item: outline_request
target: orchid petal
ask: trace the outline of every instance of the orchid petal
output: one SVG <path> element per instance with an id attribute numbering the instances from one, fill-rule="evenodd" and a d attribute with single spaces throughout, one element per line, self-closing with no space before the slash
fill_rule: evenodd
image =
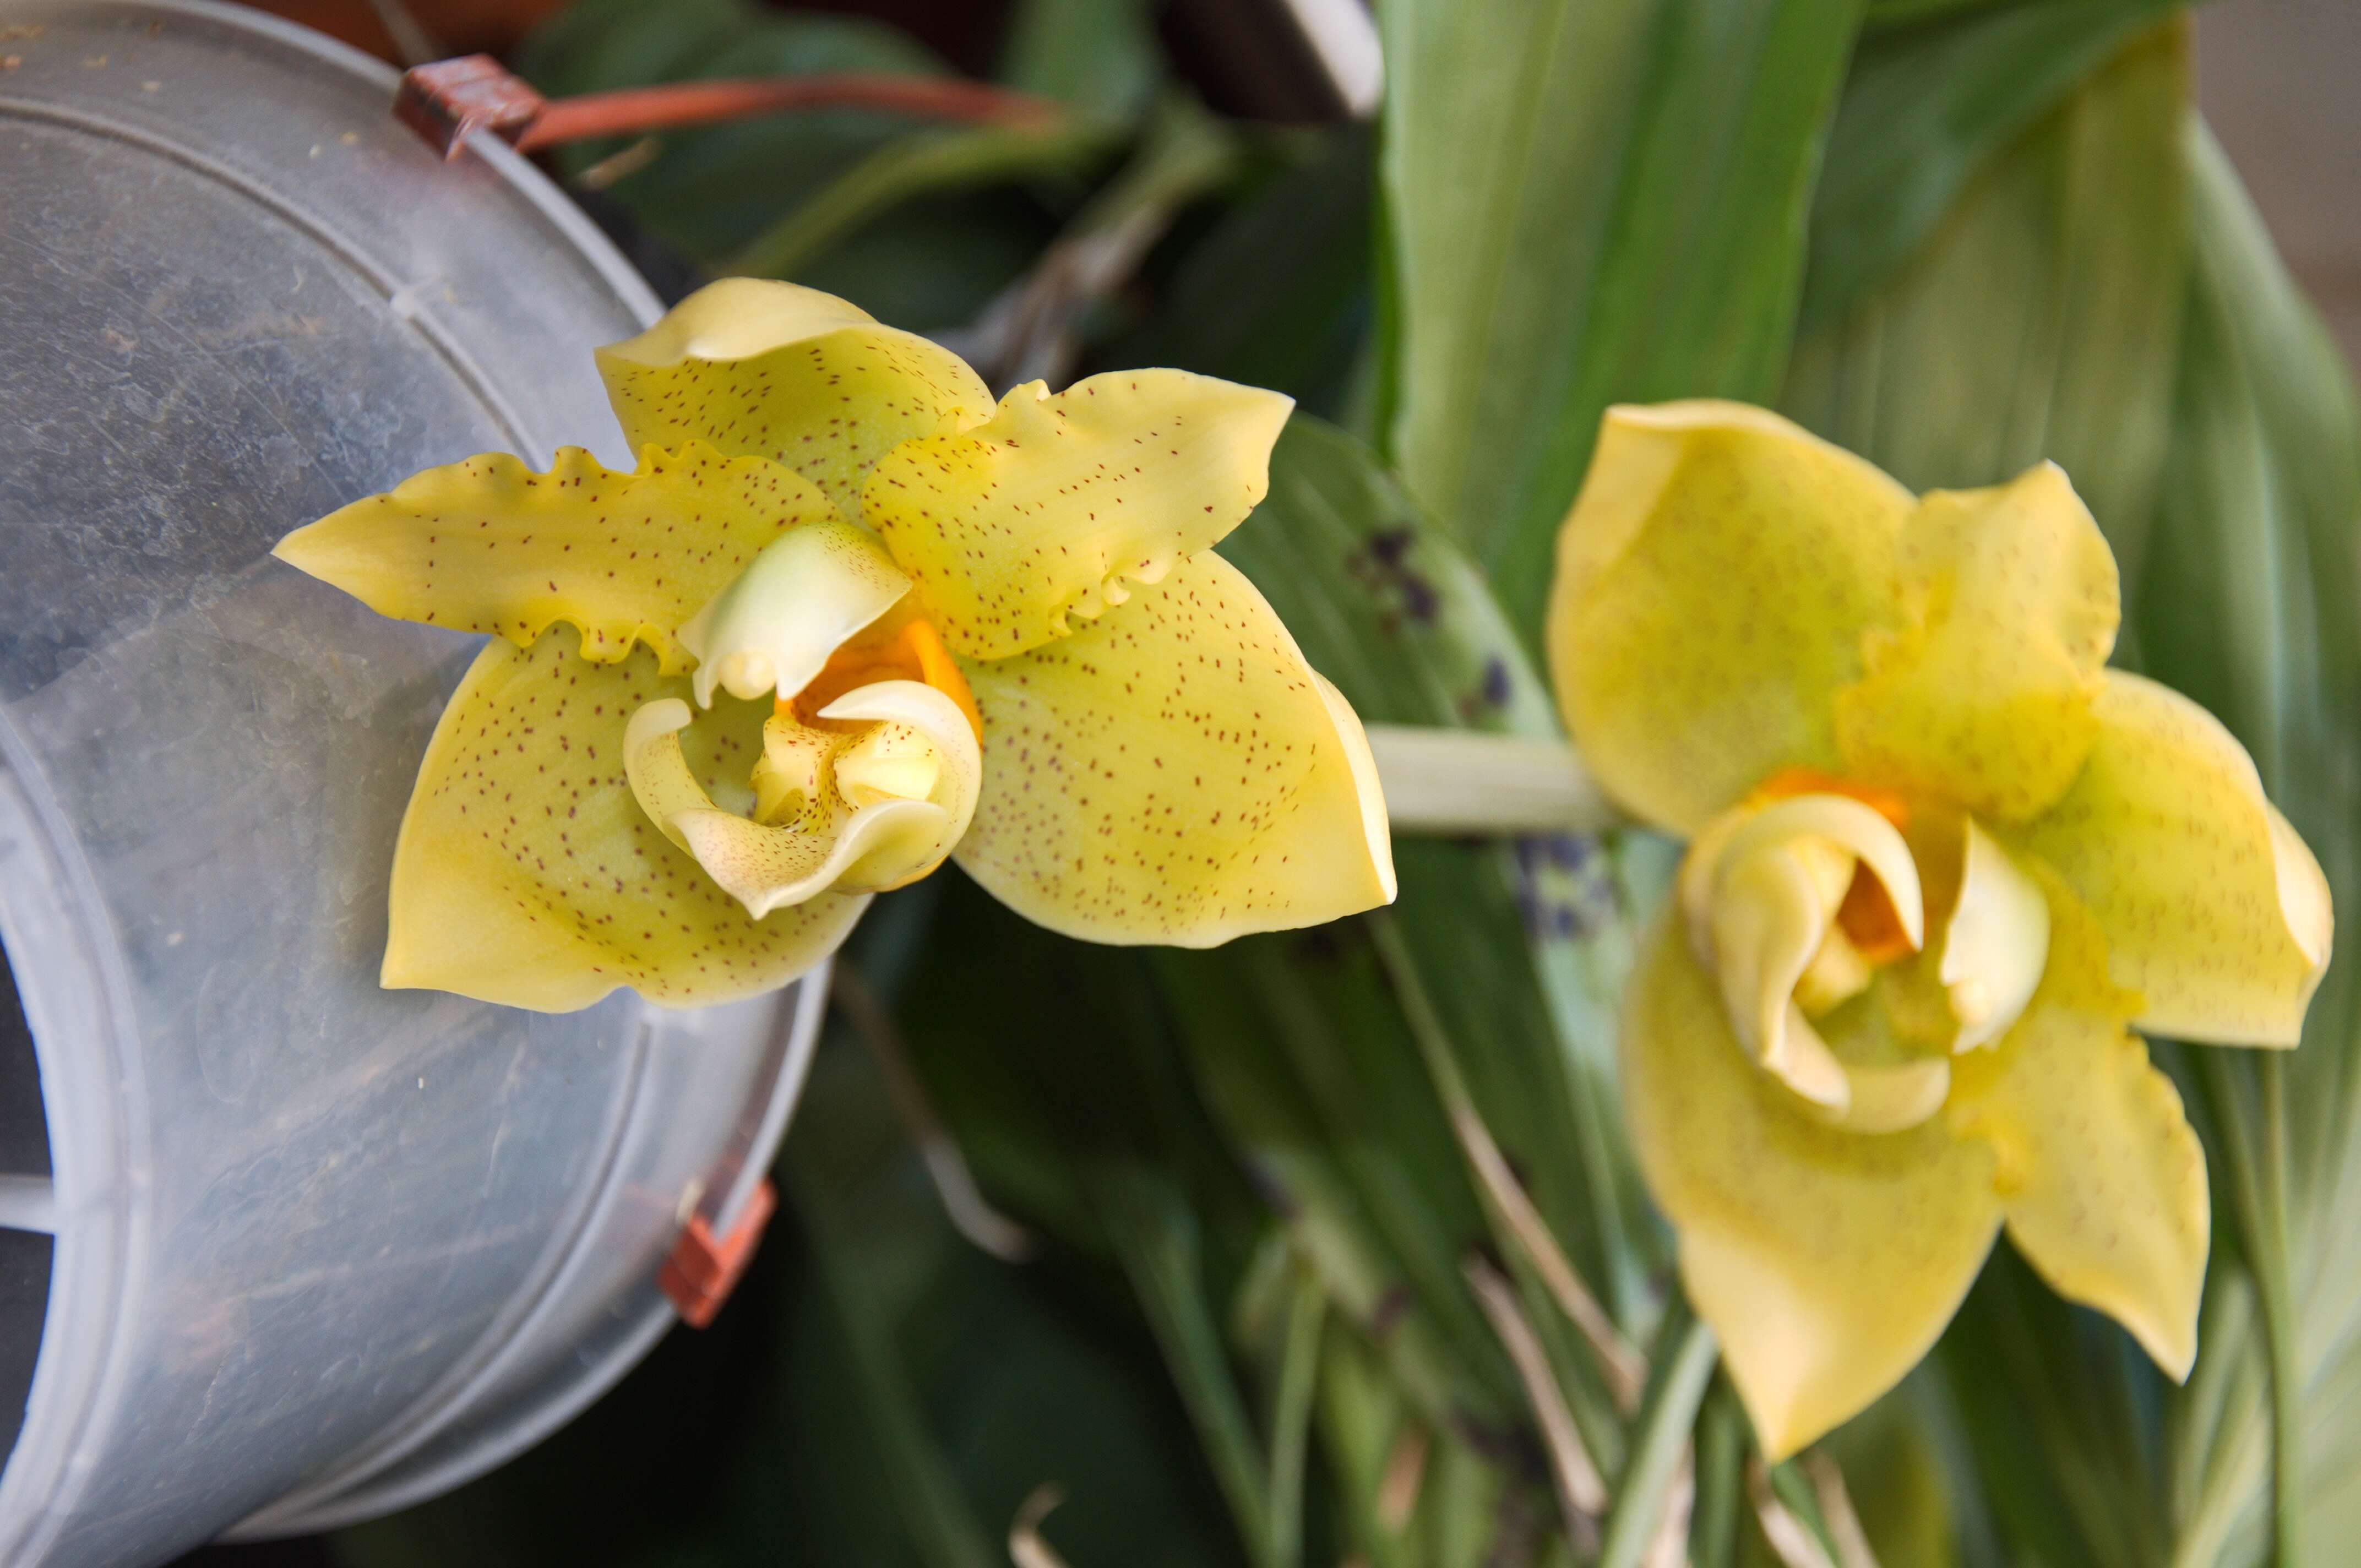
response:
<path id="1" fill-rule="evenodd" d="M 1680 902 L 1688 921 L 1692 948 L 1717 977 L 1732 1030 L 1750 1058 L 1803 1098 L 1840 1118 L 1852 1113 L 1852 1088 L 1846 1070 L 1796 1003 L 1806 979 L 1825 979 L 1833 943 L 1844 944 L 1833 925 L 1858 868 L 1865 868 L 1882 884 L 1913 948 L 1923 940 L 1922 892 L 1907 842 L 1878 811 L 1854 798 L 1820 793 L 1790 796 L 1759 808 L 1741 807 L 1708 826 L 1681 872 Z M 1861 990 L 1861 984 L 1811 986 L 1817 992 Z M 1893 1111 L 1862 1113 L 1887 1121 Z M 1850 947 L 1832 949 L 1840 964 Z"/>
<path id="2" fill-rule="evenodd" d="M 583 656 L 598 663 L 620 661 L 642 641 L 657 651 L 667 674 L 687 667 L 674 633 L 701 604 L 721 590 L 783 532 L 834 516 L 829 501 L 803 478 L 765 462 L 727 458 L 708 446 L 691 445 L 676 453 L 647 448 L 634 472 L 609 471 L 581 448 L 562 448 L 550 473 L 535 474 L 515 457 L 495 453 L 413 475 L 391 492 L 359 500 L 280 540 L 278 557 L 357 597 L 380 614 L 468 631 L 497 633 L 522 649 L 561 620 L 580 630 Z"/>
<path id="3" fill-rule="evenodd" d="M 1609 410 L 1586 481 L 1563 527 L 1547 630 L 1552 679 L 1570 731 L 1588 768 L 1618 803 L 1652 823 L 1688 834 L 1785 765 L 1841 772 L 1830 716 L 1834 693 L 1859 676 L 1861 632 L 1891 609 L 1897 538 L 1916 499 L 1877 468 L 1768 412 L 1731 402 L 1697 401 Z"/>
<path id="4" fill-rule="evenodd" d="M 624 984 L 669 1005 L 705 1004 L 758 993 L 788 982 L 827 956 L 847 935 L 867 900 L 832 894 L 761 921 L 752 919 L 644 815 L 624 775 L 626 722 L 642 707 L 686 696 L 686 682 L 661 675 L 655 657 L 643 650 L 603 665 L 578 658 L 577 634 L 560 628 L 524 651 L 495 640 L 483 650 L 447 706 L 425 755 L 395 851 L 383 984 L 431 988 L 542 1012 L 579 1009 Z M 755 751 L 763 710 L 734 704 L 698 725 L 683 768 L 699 795 L 744 778 Z"/>
<path id="5" fill-rule="evenodd" d="M 2043 977 L 2050 947 L 2051 925 L 2048 903 L 2038 885 L 1993 837 L 1971 820 L 1964 825 L 1960 887 L 1945 928 L 1937 969 L 1957 1031 L 1949 1048 L 1960 1052 L 1987 1046 L 2001 1038 L 2019 1019 Z"/>
<path id="6" fill-rule="evenodd" d="M 1396 888 L 1383 804 L 1358 718 L 1309 665 L 1274 611 L 1240 572 L 1212 553 L 1191 557 L 1115 614 L 1019 657 L 965 666 L 985 720 L 983 795 L 956 858 L 988 891 L 1037 924 L 1091 941 L 1205 947 L 1250 932 L 1311 926 L 1389 902 Z"/>
<path id="7" fill-rule="evenodd" d="M 2001 1222 L 1987 1148 L 1951 1137 L 1939 1117 L 1881 1136 L 1831 1126 L 1781 1084 L 1752 1067 L 1737 1046 L 1714 981 L 1697 962 L 1670 919 L 1661 919 L 1646 937 L 1628 990 L 1620 1044 L 1625 1100 L 1633 1143 L 1652 1190 L 1678 1231 L 1680 1271 L 1690 1299 L 1715 1330 L 1735 1382 L 1772 1460 L 1794 1453 L 1889 1390 L 1931 1346 L 1974 1278 Z"/>
<path id="8" fill-rule="evenodd" d="M 2198 1312 L 2210 1239 L 2210 1211 L 2203 1151 L 2184 1116 L 2180 1095 L 2124 1025 L 2136 1001 L 2110 981 L 2107 943 L 2093 917 L 2052 873 L 2046 873 L 2054 911 L 2048 965 L 2030 1007 L 1996 1050 L 1960 1060 L 1953 1114 L 1957 1130 L 1991 1145 L 2009 1234 L 2015 1245 L 2060 1295 L 2115 1317 L 2171 1376 L 2185 1378 L 2195 1357 Z"/>
<path id="9" fill-rule="evenodd" d="M 2116 567 L 2104 538 L 2061 469 L 2046 462 L 2004 488 L 1927 495 L 1900 536 L 1900 622 L 1871 631 L 1865 640 L 1865 678 L 1836 695 L 1837 736 L 1851 775 L 1947 799 L 1972 813 L 2002 822 L 2023 821 L 2057 800 L 2081 767 L 2096 732 L 2092 708 L 2121 615 Z"/>
<path id="10" fill-rule="evenodd" d="M 900 442 L 984 418 L 994 405 L 987 387 L 960 357 L 917 334 L 883 325 L 844 300 L 790 283 L 735 277 L 708 285 L 685 299 L 647 332 L 598 351 L 597 363 L 632 448 L 701 441 L 730 454 L 768 457 L 815 483 L 846 517 L 858 520 L 862 483 L 872 464 Z"/>
<path id="11" fill-rule="evenodd" d="M 1092 620 L 1129 596 L 1127 583 L 1156 584 L 1181 559 L 1213 544 L 1241 521 L 1267 492 L 1269 452 L 1293 404 L 1282 395 L 1177 370 L 1136 370 L 1093 377 L 1053 397 L 1037 381 L 1010 391 L 988 423 L 910 443 L 879 462 L 863 490 L 863 515 L 916 584 L 928 617 L 955 652 L 975 659 L 1006 658 L 1067 635 L 1070 613 Z"/>
<path id="12" fill-rule="evenodd" d="M 2315 859 L 2267 800 L 2252 761 L 2233 736 L 2202 707 L 2154 681 L 2111 670 L 2094 708 L 2100 726 L 2087 764 L 2068 792 L 2043 816 L 2026 825 L 2015 841 L 2055 868 L 2092 912 L 2106 937 L 2115 982 L 2145 998 L 2134 1025 L 2145 1030 L 2202 1042 L 2292 1047 L 2299 1041 L 2304 1012 L 2328 962 L 2334 925 L 2327 885 Z"/>
<path id="13" fill-rule="evenodd" d="M 699 706 L 710 706 L 717 685 L 745 701 L 771 695 L 791 697 L 818 675 L 839 647 L 884 614 L 908 592 L 909 585 L 872 534 L 853 524 L 832 520 L 790 531 L 771 542 L 735 579 L 698 609 L 678 632 L 679 643 L 699 662 L 691 685 Z"/>
<path id="14" fill-rule="evenodd" d="M 820 717 L 838 723 L 866 723 L 863 733 L 828 735 L 825 784 L 815 774 L 811 794 L 825 793 L 846 809 L 812 815 L 794 827 L 767 825 L 715 806 L 686 764 L 680 738 L 692 730 L 693 711 L 676 699 L 653 703 L 632 716 L 625 743 L 629 781 L 648 817 L 755 918 L 834 894 L 880 892 L 915 881 L 938 868 L 967 827 L 975 805 L 981 771 L 977 744 L 965 715 L 950 696 L 918 682 L 891 681 L 858 688 L 828 706 Z M 881 779 L 916 785 L 921 794 L 907 796 L 877 787 Z M 774 716 L 765 731 L 794 724 L 784 716 Z M 914 770 L 913 756 L 924 756 L 930 765 Z"/>

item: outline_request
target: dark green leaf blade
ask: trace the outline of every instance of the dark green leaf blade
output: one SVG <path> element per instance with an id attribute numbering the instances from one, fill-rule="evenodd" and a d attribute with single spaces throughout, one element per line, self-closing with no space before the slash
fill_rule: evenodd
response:
<path id="1" fill-rule="evenodd" d="M 1586 467 L 1600 414 L 1611 402 L 1715 393 L 1766 401 L 1786 354 L 1801 279 L 1807 194 L 1859 15 L 1859 5 L 1812 0 L 1566 0 L 1524 6 L 1404 0 L 1381 7 L 1389 79 L 1380 160 L 1389 302 L 1388 447 L 1408 485 L 1488 571 L 1521 632 L 1536 639 L 1554 535 Z"/>
<path id="2" fill-rule="evenodd" d="M 1801 313 L 1806 329 L 1840 314 L 1925 244 L 1970 180 L 2019 133 L 2054 108 L 2176 0 L 2018 0 L 1934 24 L 1908 27 L 1865 38 L 1852 66 L 1830 135 L 1810 217 L 1810 264 Z"/>
<path id="3" fill-rule="evenodd" d="M 2186 182 L 2180 126 L 2189 88 L 2186 25 L 2175 22 L 2149 30 L 2064 104 L 2019 137 L 1971 183 L 1917 256 L 1841 319 L 1813 329 L 1798 342 L 1781 405 L 1807 427 L 1870 458 L 1915 489 L 1998 484 L 2047 456 L 2062 464 L 2108 534 L 2128 587 L 2138 581 L 2170 414 L 2186 269 Z"/>
<path id="4" fill-rule="evenodd" d="M 586 0 L 562 10 L 529 38 L 519 53 L 519 71 L 544 93 L 559 95 L 701 78 L 856 72 L 936 75 L 948 68 L 928 50 L 895 29 L 859 18 L 769 11 L 735 0 Z M 652 161 L 615 181 L 607 193 L 638 222 L 686 258 L 710 263 L 747 241 L 778 215 L 915 126 L 907 116 L 863 109 L 830 109 L 661 132 Z M 560 166 L 576 175 L 622 145 L 612 138 L 560 149 Z"/>

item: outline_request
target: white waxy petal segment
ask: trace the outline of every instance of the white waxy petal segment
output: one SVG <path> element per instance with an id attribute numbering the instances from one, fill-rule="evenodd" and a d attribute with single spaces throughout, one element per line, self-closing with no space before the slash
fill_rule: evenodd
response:
<path id="1" fill-rule="evenodd" d="M 875 727 L 838 758 L 835 781 L 839 793 L 856 808 L 855 818 L 894 802 L 896 787 L 924 788 L 924 799 L 943 814 L 933 840 L 922 843 L 906 832 L 898 837 L 899 847 L 888 852 L 881 837 L 858 879 L 881 891 L 916 880 L 938 867 L 969 830 L 980 798 L 983 773 L 982 747 L 964 712 L 950 696 L 924 683 L 898 679 L 856 687 L 821 709 L 818 718 L 835 722 L 869 722 Z"/>
<path id="2" fill-rule="evenodd" d="M 2050 935 L 2050 910 L 2038 884 L 2014 862 L 2005 849 L 1971 819 L 1966 822 L 1960 892 L 1945 931 L 1938 972 L 1960 1030 L 1950 1048 L 1962 1051 L 1992 1046 L 2013 1026 L 2037 988 L 2047 963 Z"/>
<path id="3" fill-rule="evenodd" d="M 685 764 L 679 739 L 694 715 L 679 701 L 654 704 L 634 715 L 626 738 L 627 767 L 633 790 L 647 815 L 755 918 L 827 894 L 884 891 L 926 876 L 945 860 L 972 817 L 981 773 L 979 748 L 964 714 L 949 696 L 918 682 L 891 681 L 856 688 L 822 710 L 823 719 L 870 725 L 866 730 L 841 734 L 799 729 L 805 736 L 825 736 L 825 745 L 788 746 L 789 755 L 812 765 L 796 785 L 817 799 L 793 826 L 771 826 L 716 808 Z M 782 750 L 766 734 L 766 757 Z M 770 729 L 793 721 L 774 718 Z"/>
<path id="4" fill-rule="evenodd" d="M 1773 847 L 1733 861 L 1726 858 L 1712 904 L 1708 932 L 1710 959 L 1733 1034 L 1749 1057 L 1808 1101 L 1840 1113 L 1850 1101 L 1844 1072 L 1793 1001 L 1796 982 L 1818 948 L 1836 906 L 1802 857 L 1785 847 Z"/>
<path id="5" fill-rule="evenodd" d="M 824 892 L 873 892 L 906 883 L 940 862 L 941 855 L 927 860 L 928 848 L 941 844 L 947 814 L 926 801 L 895 800 L 868 807 L 849 819 L 832 838 L 817 838 L 755 824 L 746 818 L 717 810 L 689 811 L 675 818 L 693 853 L 709 876 L 758 918 L 775 909 L 798 905 Z M 925 869 L 907 872 L 914 861 Z"/>
<path id="6" fill-rule="evenodd" d="M 1761 850 L 1817 840 L 1832 845 L 1847 857 L 1844 879 L 1836 883 L 1833 895 L 1840 902 L 1852 870 L 1850 861 L 1858 859 L 1883 885 L 1913 948 L 1924 946 L 1924 902 L 1916 863 L 1901 833 L 1872 807 L 1849 796 L 1828 794 L 1806 794 L 1774 801 L 1755 813 L 1736 830 L 1723 853 L 1723 864 L 1730 865 Z"/>
<path id="7" fill-rule="evenodd" d="M 928 617 L 955 652 L 979 660 L 1006 658 L 1067 635 L 1070 614 L 1093 619 L 1128 598 L 1127 583 L 1158 583 L 1182 559 L 1212 545 L 1243 521 L 1268 491 L 1269 453 L 1293 405 L 1286 396 L 1177 370 L 1149 369 L 1095 375 L 1052 397 L 1038 381 L 1014 389 L 986 423 L 912 442 L 880 461 L 866 482 L 862 513 L 917 586 Z"/>
<path id="8" fill-rule="evenodd" d="M 1025 655 L 963 665 L 984 718 L 983 795 L 957 859 L 985 889 L 1027 918 L 1064 934 L 1099 942 L 1212 946 L 1246 933 L 1315 925 L 1390 902 L 1396 886 L 1382 800 L 1358 719 L 1312 669 L 1270 606 L 1235 567 L 1210 552 L 1188 558 L 1115 612 Z"/>
<path id="9" fill-rule="evenodd" d="M 1872 808 L 1848 796 L 1814 793 L 1731 811 L 1702 830 L 1681 872 L 1679 894 L 1695 953 L 1716 977 L 1734 1036 L 1753 1061 L 1843 1125 L 1858 1114 L 1865 1130 L 1888 1130 L 1896 1116 L 1930 1114 L 1942 1097 L 1927 1065 L 1914 1064 L 1869 1081 L 1874 1104 L 1855 1105 L 1856 1080 L 1811 1025 L 1798 999 L 1828 1005 L 1860 991 L 1867 977 L 1842 974 L 1849 948 L 1834 922 L 1858 867 L 1866 867 L 1883 885 L 1914 947 L 1924 939 L 1923 897 L 1915 862 L 1900 833 Z"/>
<path id="10" fill-rule="evenodd" d="M 527 648 L 551 625 L 564 621 L 580 630 L 582 656 L 598 663 L 620 661 L 639 642 L 655 649 L 668 674 L 687 666 L 673 635 L 692 612 L 740 576 L 763 549 L 790 530 L 834 519 L 834 508 L 810 483 L 773 465 L 729 457 L 708 446 L 692 444 L 676 452 L 644 449 L 636 471 L 609 471 L 582 448 L 562 448 L 551 471 L 537 475 L 518 458 L 496 453 L 415 474 L 390 492 L 359 500 L 281 539 L 274 554 L 360 598 L 379 613 L 460 630 L 497 634 Z"/>
<path id="11" fill-rule="evenodd" d="M 883 325 L 846 301 L 790 283 L 739 278 L 721 280 L 689 296 L 644 334 L 598 351 L 598 363 L 619 419 L 634 448 L 701 440 L 731 454 L 762 456 L 785 466 L 817 485 L 846 517 L 858 520 L 862 482 L 877 459 L 903 441 L 983 420 L 994 406 L 986 386 L 959 356 L 917 334 Z"/>
<path id="12" fill-rule="evenodd" d="M 1850 1101 L 1836 1124 L 1856 1134 L 1881 1135 L 1901 1132 L 1926 1123 L 1942 1108 L 1951 1085 L 1950 1064 L 1938 1058 L 1883 1067 L 1855 1066 L 1846 1069 Z"/>
<path id="13" fill-rule="evenodd" d="M 891 609 L 911 586 L 873 535 L 854 524 L 833 521 L 796 529 L 767 545 L 747 568 L 680 628 L 679 642 L 700 662 L 691 679 L 698 704 L 709 707 L 717 686 L 746 701 L 774 694 L 791 697 L 818 675 L 839 647 Z"/>
<path id="14" fill-rule="evenodd" d="M 2010 837 L 2012 843 L 2061 872 L 2104 931 L 2115 982 L 2145 999 L 2133 1023 L 2154 1033 L 2208 1043 L 2291 1047 L 2299 1042 L 2305 1009 L 2327 965 L 2334 929 L 2328 890 L 2316 861 L 2266 798 L 2253 762 L 2234 737 L 2198 704 L 2150 680 L 2111 669 L 2094 708 L 2099 727 L 2086 766 L 2053 807 Z"/>
<path id="15" fill-rule="evenodd" d="M 694 809 L 711 809 L 713 802 L 687 763 L 677 736 L 693 723 L 695 711 L 678 698 L 667 698 L 642 706 L 632 714 L 624 731 L 623 751 L 627 780 L 644 815 L 670 841 L 685 850 L 690 847 L 674 822 L 680 814 Z"/>

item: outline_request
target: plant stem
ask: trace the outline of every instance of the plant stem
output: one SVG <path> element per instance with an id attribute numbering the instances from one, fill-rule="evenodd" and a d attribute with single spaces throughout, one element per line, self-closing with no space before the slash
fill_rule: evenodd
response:
<path id="1" fill-rule="evenodd" d="M 2261 1103 L 2258 1117 L 2236 1067 L 2217 1051 L 2198 1053 L 2216 1109 L 2247 1263 L 2260 1309 L 2269 1377 L 2269 1409 L 2271 1438 L 2270 1511 L 2273 1559 L 2278 1568 L 2302 1568 L 2301 1420 L 2302 1390 L 2289 1252 L 2285 1089 L 2280 1058 L 2268 1050 L 2256 1052 L 2254 1086 Z"/>
<path id="2" fill-rule="evenodd" d="M 866 1439 L 901 1508 L 900 1519 L 914 1558 L 927 1568 L 991 1568 L 998 1557 L 966 1501 L 943 1452 L 929 1432 L 906 1365 L 892 1343 L 887 1314 L 858 1268 L 846 1243 L 847 1217 L 835 1208 L 829 1184 L 796 1160 L 793 1147 L 784 1170 L 789 1209 L 807 1233 L 810 1258 L 832 1323 L 814 1326 L 840 1334 L 842 1363 L 862 1397 L 856 1404 L 861 1430 L 852 1441 Z"/>
<path id="3" fill-rule="evenodd" d="M 2303 1384 L 2297 1340 L 2290 1252 L 2288 1140 L 2283 1059 L 2276 1051 L 2259 1052 L 2256 1065 L 2262 1106 L 2261 1223 L 2268 1234 L 2268 1277 L 2259 1284 L 2265 1310 L 2266 1345 L 2270 1363 L 2273 1444 L 2272 1500 L 2273 1538 L 2278 1568 L 2299 1568 L 2302 1561 L 2302 1474 L 2301 1427 Z"/>
<path id="4" fill-rule="evenodd" d="M 1503 1208 L 1488 1180 L 1479 1150 L 1489 1147 L 1497 1160 L 1499 1155 L 1487 1130 L 1480 1144 L 1468 1141 L 1467 1133 L 1484 1125 L 1457 1062 L 1456 1050 L 1404 938 L 1387 910 L 1379 909 L 1364 917 L 1380 963 L 1402 1009 L 1404 1020 L 1421 1053 L 1446 1116 L 1453 1121 L 1500 1252 L 1521 1278 L 1531 1277 L 1528 1246 L 1544 1236 L 1554 1267 L 1583 1297 L 1594 1302 L 1536 1210 L 1528 1234 L 1520 1235 L 1512 1211 Z M 1620 1450 L 1620 1433 L 1604 1411 L 1594 1411 L 1588 1399 L 1568 1402 L 1587 1452 L 1611 1457 Z M 1620 1339 L 1591 1341 L 1594 1349 L 1620 1343 Z"/>
<path id="5" fill-rule="evenodd" d="M 1675 1306 L 1680 1321 L 1668 1322 L 1659 1343 L 1670 1345 L 1670 1352 L 1654 1357 L 1654 1373 L 1639 1417 L 1639 1435 L 1607 1519 L 1598 1568 L 1635 1568 L 1657 1530 L 1666 1495 L 1716 1363 L 1718 1348 L 1712 1331 L 1702 1321 L 1688 1317 L 1685 1307 Z"/>
<path id="6" fill-rule="evenodd" d="M 1271 1521 L 1270 1464 L 1261 1448 L 1230 1370 L 1221 1336 L 1205 1306 L 1195 1216 L 1174 1192 L 1136 1169 L 1102 1168 L 1091 1179 L 1092 1196 L 1157 1341 L 1254 1568 L 1283 1568 L 1272 1554 L 1279 1537 Z"/>
<path id="7" fill-rule="evenodd" d="M 1395 833 L 1511 835 L 1605 829 L 1625 820 L 1590 779 L 1576 751 L 1565 742 L 1444 728 L 1369 724 L 1367 734 Z"/>
<path id="8" fill-rule="evenodd" d="M 856 967 L 840 958 L 833 970 L 829 1002 L 851 1025 L 884 1078 L 889 1099 L 932 1184 L 945 1213 L 956 1230 L 973 1245 L 1007 1264 L 1029 1262 L 1038 1248 L 1030 1232 L 993 1207 L 982 1193 L 958 1144 L 946 1128 L 893 1013 Z"/>
<path id="9" fill-rule="evenodd" d="M 1697 1568 L 1730 1568 L 1735 1559 L 1742 1494 L 1746 1432 L 1744 1419 L 1726 1382 L 1708 1391 L 1697 1429 L 1697 1493 L 1692 1524 L 1690 1561 Z"/>
<path id="10" fill-rule="evenodd" d="M 1301 1557 L 1302 1495 L 1312 1409 L 1319 1368 L 1326 1299 L 1319 1280 L 1309 1267 L 1299 1262 L 1292 1266 L 1295 1276 L 1285 1333 L 1272 1424 L 1268 1514 L 1273 1536 L 1269 1561 L 1279 1568 L 1297 1568 Z"/>

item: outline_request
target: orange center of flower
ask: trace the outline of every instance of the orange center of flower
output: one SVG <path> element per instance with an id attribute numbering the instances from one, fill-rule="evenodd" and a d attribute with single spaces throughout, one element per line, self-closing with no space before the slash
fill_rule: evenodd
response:
<path id="1" fill-rule="evenodd" d="M 946 695 L 959 707 L 981 744 L 983 733 L 979 707 L 957 663 L 935 628 L 916 612 L 898 607 L 836 649 L 822 670 L 796 695 L 775 700 L 777 709 L 810 728 L 834 728 L 833 721 L 819 718 L 819 711 L 848 692 L 864 685 L 892 680 L 916 680 Z"/>
<path id="2" fill-rule="evenodd" d="M 1900 916 L 1883 885 L 1866 865 L 1857 865 L 1837 916 L 1838 926 L 1863 959 L 1873 965 L 1884 965 L 1906 957 L 1915 950 Z M 1779 770 L 1754 791 L 1751 798 L 1757 806 L 1805 794 L 1843 795 L 1870 806 L 1899 831 L 1907 828 L 1910 812 L 1905 799 L 1894 791 L 1859 784 L 1812 768 L 1797 766 Z"/>

